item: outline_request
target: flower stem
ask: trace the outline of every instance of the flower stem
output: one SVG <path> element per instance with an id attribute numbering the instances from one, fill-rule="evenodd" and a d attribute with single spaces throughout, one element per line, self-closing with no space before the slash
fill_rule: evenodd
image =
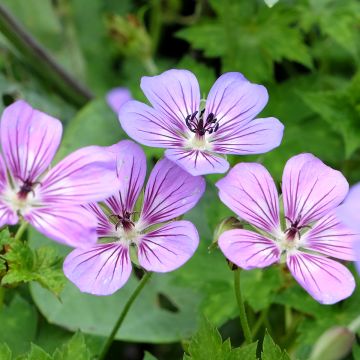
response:
<path id="1" fill-rule="evenodd" d="M 147 272 L 143 276 L 135 290 L 132 294 L 128 300 L 112 330 L 103 347 L 99 357 L 98 356 L 98 360 L 104 360 L 111 345 L 114 340 L 115 336 L 123 322 L 125 318 L 133 303 L 136 299 L 145 285 L 151 277 L 152 273 L 151 272 Z"/>
<path id="2" fill-rule="evenodd" d="M 1 310 L 4 304 L 5 293 L 6 289 L 4 287 L 0 286 L 0 310 Z"/>
<path id="3" fill-rule="evenodd" d="M 241 292 L 240 281 L 240 271 L 242 271 L 238 268 L 238 269 L 234 270 L 234 288 L 239 310 L 240 323 L 243 330 L 244 336 L 246 341 L 249 345 L 252 341 L 252 337 L 247 318 L 244 301 L 243 300 Z"/>
<path id="4" fill-rule="evenodd" d="M 26 222 L 22 222 L 15 235 L 15 241 L 16 241 L 21 239 L 28 225 L 28 223 Z"/>

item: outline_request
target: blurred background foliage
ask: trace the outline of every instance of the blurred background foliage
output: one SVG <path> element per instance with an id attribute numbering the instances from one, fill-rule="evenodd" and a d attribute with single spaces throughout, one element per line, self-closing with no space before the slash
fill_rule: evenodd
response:
<path id="1" fill-rule="evenodd" d="M 278 117 L 286 126 L 282 145 L 270 153 L 254 157 L 231 157 L 232 164 L 242 161 L 259 161 L 267 167 L 279 185 L 283 166 L 288 158 L 301 152 L 311 152 L 333 167 L 341 170 L 352 184 L 360 179 L 360 2 L 356 0 L 280 0 L 270 8 L 261 0 L 149 0 L 0 0 L 0 104 L 3 108 L 17 98 L 24 98 L 34 106 L 61 119 L 66 127 L 59 158 L 79 147 L 90 144 L 109 145 L 126 137 L 113 113 L 106 103 L 105 95 L 111 88 L 120 86 L 129 88 L 136 99 L 145 100 L 139 86 L 141 76 L 157 74 L 170 68 L 185 68 L 194 72 L 199 80 L 204 98 L 217 77 L 225 71 L 240 71 L 251 81 L 264 84 L 269 92 L 270 100 L 262 115 Z M 156 275 L 137 301 L 117 336 L 118 341 L 113 346 L 109 359 L 142 359 L 146 350 L 159 359 L 181 359 L 185 348 L 188 353 L 187 359 L 200 359 L 198 350 L 219 346 L 229 359 L 255 359 L 256 346 L 248 350 L 249 355 L 229 355 L 212 324 L 199 325 L 202 315 L 219 328 L 223 338 L 231 337 L 233 346 L 239 346 L 243 340 L 238 320 L 232 282 L 232 275 L 224 258 L 216 248 L 208 252 L 216 225 L 231 212 L 218 201 L 214 183 L 221 175 L 207 176 L 207 191 L 200 204 L 186 216 L 198 226 L 201 238 L 200 251 L 182 268 L 168 275 Z M 58 273 L 44 273 L 40 245 L 54 245 L 31 229 L 27 235 L 35 253 L 27 254 L 27 266 L 41 275 L 35 279 L 27 277 L 24 269 L 17 269 L 5 292 L 1 289 L 0 336 L 0 359 L 8 359 L 29 352 L 23 359 L 90 359 L 112 327 L 115 319 L 137 282 L 136 276 L 115 295 L 104 298 L 82 294 L 72 285 L 59 278 L 59 262 L 54 254 L 50 263 Z M 313 301 L 280 267 L 244 272 L 242 284 L 252 324 L 262 339 L 266 327 L 272 338 L 294 358 L 306 360 L 316 339 L 330 326 L 347 324 L 359 314 L 360 289 L 349 299 L 335 306 L 322 306 Z M 146 148 L 149 167 L 161 156 L 162 150 Z M 53 292 L 33 283 L 12 289 L 12 283 L 36 280 Z M 271 356 L 262 359 L 288 359 L 276 348 Z M 360 351 L 357 344 L 348 359 L 360 359 Z M 67 284 L 59 295 L 56 288 L 60 281 Z M 63 256 L 70 250 L 56 245 Z M 189 343 L 189 338 L 198 330 L 197 338 Z M 270 340 L 265 339 L 264 346 L 273 346 Z M 145 353 L 145 359 L 154 359 L 150 353 Z M 72 336 L 78 329 L 84 333 Z M 211 346 L 206 342 L 217 338 Z"/>

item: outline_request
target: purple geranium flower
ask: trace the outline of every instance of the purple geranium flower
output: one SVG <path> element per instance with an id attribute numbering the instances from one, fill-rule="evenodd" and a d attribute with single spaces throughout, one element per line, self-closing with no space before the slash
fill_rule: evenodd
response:
<path id="1" fill-rule="evenodd" d="M 350 296 L 355 286 L 354 278 L 346 267 L 331 259 L 354 260 L 353 245 L 358 236 L 338 220 L 334 213 L 336 208 L 344 199 L 348 191 L 348 183 L 341 173 L 327 166 L 317 158 L 310 154 L 301 154 L 290 158 L 285 167 L 282 180 L 282 193 L 284 209 L 284 220 L 280 220 L 279 200 L 277 190 L 273 180 L 268 172 L 262 165 L 254 163 L 244 163 L 236 165 L 227 176 L 216 183 L 221 200 L 240 217 L 250 223 L 258 232 L 241 229 L 228 230 L 219 237 L 219 247 L 228 259 L 243 269 L 262 268 L 280 261 L 283 256 L 291 273 L 304 289 L 320 303 L 331 304 Z"/>
<path id="2" fill-rule="evenodd" d="M 146 156 L 139 146 L 131 141 L 124 140 L 113 148 L 118 154 L 127 154 L 119 160 L 119 174 L 120 190 L 106 200 L 105 205 L 91 204 L 87 207 L 98 218 L 98 227 L 99 243 L 86 249 L 76 249 L 69 254 L 64 263 L 64 273 L 81 291 L 99 295 L 108 295 L 113 293 L 125 284 L 129 277 L 132 269 L 130 255 L 130 247 L 135 245 L 139 264 L 148 271 L 163 272 L 171 271 L 181 266 L 192 256 L 198 245 L 199 240 L 197 230 L 191 222 L 182 220 L 169 222 L 192 208 L 201 197 L 205 189 L 205 180 L 201 177 L 193 177 L 172 162 L 166 159 L 161 160 L 156 164 L 151 173 L 145 189 L 142 209 L 138 215 L 134 210 L 135 204 L 141 192 L 146 174 Z"/>
<path id="3" fill-rule="evenodd" d="M 113 111 L 117 114 L 122 106 L 128 101 L 132 99 L 132 97 L 130 91 L 126 88 L 118 87 L 109 91 L 106 95 L 106 99 L 107 103 Z"/>
<path id="4" fill-rule="evenodd" d="M 141 78 L 141 88 L 153 107 L 137 101 L 129 101 L 120 109 L 119 118 L 122 126 L 128 135 L 140 143 L 149 146 L 167 148 L 165 156 L 193 175 L 200 175 L 212 173 L 223 173 L 228 170 L 229 164 L 225 158 L 224 154 L 257 154 L 269 151 L 276 147 L 280 144 L 283 133 L 283 126 L 276 118 L 253 119 L 264 107 L 268 100 L 268 94 L 264 86 L 250 83 L 241 73 L 226 73 L 217 80 L 211 89 L 205 103 L 201 105 L 199 84 L 194 74 L 186 70 L 169 70 L 157 76 Z"/>
<path id="5" fill-rule="evenodd" d="M 80 205 L 106 198 L 110 193 L 108 189 L 112 186 L 117 186 L 116 169 L 116 156 L 104 148 L 93 146 L 80 149 L 69 155 L 46 173 L 60 143 L 62 132 L 62 126 L 60 121 L 33 108 L 24 101 L 20 100 L 5 109 L 2 115 L 0 129 L 2 151 L 5 161 L 0 153 L 0 226 L 16 224 L 19 220 L 19 216 L 32 225 L 43 234 L 57 241 L 78 247 L 81 243 L 96 242 L 96 229 L 94 225 L 94 217 L 86 211 Z"/>

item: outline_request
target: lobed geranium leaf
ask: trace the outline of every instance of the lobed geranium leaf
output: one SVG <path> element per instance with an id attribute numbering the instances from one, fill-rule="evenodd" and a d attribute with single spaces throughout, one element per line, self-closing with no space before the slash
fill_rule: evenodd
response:
<path id="1" fill-rule="evenodd" d="M 53 360 L 70 360 L 74 359 L 81 360 L 91 360 L 92 356 L 89 349 L 87 347 L 83 333 L 77 332 L 69 341 L 60 348 L 55 351 L 53 356 Z"/>
<path id="2" fill-rule="evenodd" d="M 268 333 L 266 333 L 264 338 L 262 354 L 262 360 L 290 360 L 290 358 L 286 351 L 281 350 L 281 348 L 277 345 L 275 343 L 271 337 Z"/>

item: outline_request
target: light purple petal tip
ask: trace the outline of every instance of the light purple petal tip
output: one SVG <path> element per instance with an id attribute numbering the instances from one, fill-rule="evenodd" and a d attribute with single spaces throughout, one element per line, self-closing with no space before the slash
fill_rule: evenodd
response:
<path id="1" fill-rule="evenodd" d="M 341 220 L 345 224 L 350 228 L 360 234 L 360 183 L 351 187 L 349 192 L 345 200 L 342 205 L 337 208 L 337 215 Z"/>
<path id="2" fill-rule="evenodd" d="M 132 99 L 132 96 L 130 91 L 126 88 L 119 87 L 111 90 L 106 94 L 106 100 L 108 104 L 117 115 L 119 111 L 122 106 L 128 101 Z"/>
<path id="3" fill-rule="evenodd" d="M 179 167 L 174 163 L 166 159 L 162 159 L 154 167 L 150 175 L 145 191 L 143 207 L 139 221 L 147 225 L 167 221 L 175 218 L 185 213 L 195 206 L 205 191 L 205 180 L 201 177 L 194 177 Z"/>
<path id="4" fill-rule="evenodd" d="M 326 165 L 320 160 L 311 154 L 301 154 L 291 158 L 287 163 L 284 170 L 282 181 L 283 198 L 285 215 L 294 222 L 299 220 L 299 226 L 308 224 L 319 219 L 338 206 L 344 199 L 348 192 L 349 185 L 345 178 L 340 172 L 333 169 Z"/>
<path id="5" fill-rule="evenodd" d="M 277 118 L 264 118 L 262 119 L 255 119 L 243 126 L 234 124 L 233 128 L 229 128 L 228 132 L 216 133 L 214 136 L 213 144 L 215 152 L 222 153 L 245 155 L 265 153 L 279 146 L 282 140 L 284 128 L 284 126 Z"/>
<path id="6" fill-rule="evenodd" d="M 198 245 L 199 241 L 198 233 L 194 225 L 188 221 L 175 221 L 150 232 L 146 234 L 140 239 L 138 249 L 138 257 L 140 265 L 145 269 L 149 271 L 162 272 L 168 272 L 177 269 L 190 259 L 194 253 Z"/>
<path id="7" fill-rule="evenodd" d="M 51 162 L 60 143 L 62 132 L 62 126 L 60 121 L 40 111 L 34 109 L 23 100 L 19 100 L 6 108 L 3 113 L 1 119 L 0 131 L 1 135 L 1 143 L 6 163 L 15 181 L 22 182 L 26 180 L 35 181 L 41 173 L 47 169 Z"/>
<path id="8" fill-rule="evenodd" d="M 287 260 L 287 264 L 292 274 L 299 283 L 314 299 L 323 304 L 334 304 L 348 297 L 353 293 L 355 286 L 355 281 L 351 273 L 346 267 L 335 261 L 325 257 L 301 252 L 298 252 L 288 256 Z"/>
<path id="9" fill-rule="evenodd" d="M 156 110 L 161 113 L 163 117 L 167 118 L 169 122 L 173 123 L 179 131 L 186 130 L 185 121 L 186 117 L 199 110 L 200 100 L 200 91 L 198 82 L 194 74 L 187 70 L 179 70 L 173 69 L 164 72 L 160 75 L 149 77 L 143 77 L 141 80 L 141 87 L 145 95 Z"/>
<path id="10" fill-rule="evenodd" d="M 55 207 L 38 208 L 34 208 L 28 213 L 23 218 L 41 233 L 53 240 L 74 247 L 82 247 L 91 245 L 97 242 L 96 226 L 97 224 L 95 216 L 85 209 L 79 206 Z"/>
<path id="11" fill-rule="evenodd" d="M 280 228 L 278 194 L 275 184 L 271 176 L 264 166 L 256 163 L 239 163 L 222 179 L 215 183 L 219 190 L 219 196 L 222 202 L 232 210 L 239 216 L 253 225 L 268 232 L 277 233 Z"/>
<path id="12" fill-rule="evenodd" d="M 124 211 L 132 212 L 137 199 L 143 186 L 146 173 L 146 157 L 144 152 L 139 145 L 129 140 L 124 140 L 111 147 L 111 151 L 116 154 L 118 167 L 117 171 L 119 184 L 118 185 L 119 191 L 117 191 L 110 197 L 106 201 L 107 205 L 113 210 L 114 214 L 122 215 Z"/>
<path id="13" fill-rule="evenodd" d="M 68 156 L 51 169 L 42 181 L 39 190 L 39 195 L 43 202 L 47 204 L 74 204 L 79 205 L 103 200 L 113 194 L 119 187 L 119 183 L 116 170 L 117 166 L 116 161 L 116 156 L 104 147 L 90 146 L 77 150 Z"/>
<path id="14" fill-rule="evenodd" d="M 128 248 L 120 244 L 112 243 L 107 244 L 98 244 L 86 249 L 75 249 L 66 257 L 63 268 L 65 276 L 71 281 L 83 292 L 95 295 L 110 295 L 119 289 L 128 281 L 132 268 Z"/>
<path id="15" fill-rule="evenodd" d="M 241 229 L 234 229 L 232 230 L 226 231 L 219 237 L 218 244 L 225 257 L 238 266 L 247 270 L 255 268 L 264 268 L 280 260 L 280 250 L 274 241 L 254 232 Z"/>
<path id="16" fill-rule="evenodd" d="M 172 161 L 189 173 L 194 176 L 210 174 L 215 173 L 225 173 L 229 168 L 229 164 L 226 159 L 222 156 L 210 152 L 197 150 L 175 149 L 169 149 L 165 151 L 165 155 L 168 159 Z"/>

